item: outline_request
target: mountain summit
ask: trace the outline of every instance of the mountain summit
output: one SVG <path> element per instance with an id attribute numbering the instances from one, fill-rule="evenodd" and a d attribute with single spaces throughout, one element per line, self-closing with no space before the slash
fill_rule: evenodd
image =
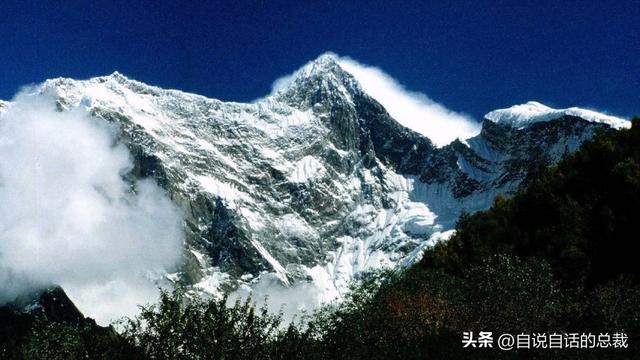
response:
<path id="1" fill-rule="evenodd" d="M 535 101 L 531 101 L 521 105 L 516 105 L 506 109 L 495 110 L 485 115 L 485 118 L 494 122 L 505 125 L 521 129 L 533 123 L 556 120 L 565 116 L 574 116 L 591 122 L 602 123 L 617 129 L 631 127 L 630 122 L 613 116 L 602 114 L 594 111 L 574 107 L 565 109 L 554 109 Z"/>
<path id="2" fill-rule="evenodd" d="M 397 123 L 381 104 L 363 90 L 356 78 L 342 68 L 334 55 L 325 54 L 297 71 L 274 94 L 251 104 L 224 102 L 192 94 L 150 86 L 116 73 L 83 81 L 61 78 L 45 81 L 36 92 L 53 96 L 60 112 L 81 108 L 117 127 L 119 140 L 127 146 L 136 164 L 128 176 L 154 178 L 186 213 L 187 248 L 181 272 L 166 275 L 170 281 L 189 285 L 193 290 L 219 296 L 225 292 L 267 291 L 297 291 L 292 305 L 297 308 L 334 299 L 347 292 L 349 282 L 364 271 L 407 265 L 419 259 L 425 248 L 448 237 L 459 215 L 488 208 L 497 194 L 512 194 L 531 173 L 559 160 L 563 155 L 574 150 L 598 128 L 628 126 L 626 121 L 576 108 L 555 110 L 534 102 L 488 113 L 478 136 L 437 148 L 429 139 Z"/>

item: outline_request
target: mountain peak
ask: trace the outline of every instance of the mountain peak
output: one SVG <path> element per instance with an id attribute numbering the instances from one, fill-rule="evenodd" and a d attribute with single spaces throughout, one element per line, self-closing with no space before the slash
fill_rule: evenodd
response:
<path id="1" fill-rule="evenodd" d="M 608 115 L 591 110 L 573 107 L 562 109 L 555 109 L 535 101 L 529 101 L 528 103 L 513 106 L 509 108 L 495 110 L 486 114 L 484 118 L 495 123 L 521 129 L 538 122 L 545 122 L 559 119 L 565 116 L 573 116 L 578 117 L 590 122 L 601 123 L 605 124 L 617 129 L 630 127 L 630 122 L 614 116 Z"/>
<path id="2" fill-rule="evenodd" d="M 106 78 L 111 79 L 122 81 L 125 80 L 131 80 L 123 74 L 117 71 L 114 71 L 113 73 L 107 76 L 106 77 Z"/>
<path id="3" fill-rule="evenodd" d="M 297 82 L 303 81 L 306 79 L 318 77 L 325 77 L 333 75 L 347 73 L 338 65 L 338 57 L 335 53 L 327 52 L 322 54 L 314 60 L 308 62 L 288 77 L 290 81 L 290 86 Z"/>
<path id="4" fill-rule="evenodd" d="M 337 96 L 351 101 L 351 95 L 360 90 L 360 86 L 354 77 L 349 73 L 340 67 L 337 54 L 328 52 L 321 55 L 314 60 L 307 63 L 290 75 L 282 78 L 275 83 L 274 88 L 274 92 L 280 99 L 288 99 L 300 104 L 305 103 L 312 106 L 323 98 L 328 97 L 333 98 Z"/>
<path id="5" fill-rule="evenodd" d="M 312 61 L 302 68 L 311 67 L 313 70 L 332 69 L 338 66 L 338 55 L 332 52 L 327 52 L 322 54 Z"/>

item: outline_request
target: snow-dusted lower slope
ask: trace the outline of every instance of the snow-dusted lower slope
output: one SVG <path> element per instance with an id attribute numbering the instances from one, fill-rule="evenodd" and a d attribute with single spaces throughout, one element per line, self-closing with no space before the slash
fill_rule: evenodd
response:
<path id="1" fill-rule="evenodd" d="M 448 236 L 459 214 L 487 208 L 498 193 L 511 193 L 530 173 L 559 159 L 562 155 L 577 148 L 597 127 L 623 124 L 579 110 L 513 111 L 500 110 L 488 114 L 480 135 L 437 148 L 428 139 L 398 124 L 331 55 L 324 55 L 297 72 L 289 85 L 271 96 L 250 104 L 223 102 L 191 94 L 149 86 L 118 74 L 81 81 L 61 78 L 45 81 L 36 92 L 54 96 L 61 111 L 83 108 L 95 116 L 118 126 L 120 137 L 133 155 L 135 164 L 131 177 L 153 177 L 186 212 L 188 245 L 182 272 L 168 276 L 174 281 L 192 284 L 194 289 L 217 295 L 227 291 L 258 289 L 299 288 L 311 302 L 317 303 L 338 297 L 347 290 L 348 283 L 361 271 L 409 264 L 419 258 L 424 248 Z M 542 109 L 542 104 L 524 105 Z"/>

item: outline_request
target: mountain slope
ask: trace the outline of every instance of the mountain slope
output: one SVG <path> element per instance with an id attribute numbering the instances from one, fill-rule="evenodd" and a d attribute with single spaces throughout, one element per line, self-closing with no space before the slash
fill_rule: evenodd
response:
<path id="1" fill-rule="evenodd" d="M 93 319 L 84 317 L 60 287 L 52 287 L 33 294 L 26 294 L 15 302 L 0 306 L 0 359 L 53 358 L 53 354 L 63 354 L 67 358 L 92 358 L 137 359 L 142 358 L 133 347 L 125 343 L 124 339 L 111 327 L 102 327 L 97 325 Z"/>
<path id="2" fill-rule="evenodd" d="M 362 271 L 414 262 L 426 247 L 449 235 L 460 213 L 486 209 L 498 193 L 511 193 L 532 173 L 576 149 L 595 129 L 609 125 L 628 126 L 623 120 L 606 123 L 604 115 L 548 110 L 543 121 L 518 122 L 507 123 L 490 112 L 479 135 L 438 148 L 428 139 L 398 124 L 375 99 L 364 92 L 353 76 L 341 68 L 333 55 L 324 55 L 299 70 L 289 86 L 268 97 L 251 104 L 224 102 L 174 90 L 165 90 L 128 79 L 119 73 L 83 81 L 62 78 L 45 81 L 36 92 L 54 97 L 60 111 L 84 108 L 95 116 L 116 125 L 120 140 L 127 145 L 136 163 L 130 177 L 153 177 L 186 212 L 187 251 L 182 272 L 168 276 L 170 280 L 193 285 L 193 289 L 217 295 L 234 289 L 275 288 L 285 285 L 303 284 L 306 295 L 313 303 L 332 299 L 347 291 L 348 282 Z"/>

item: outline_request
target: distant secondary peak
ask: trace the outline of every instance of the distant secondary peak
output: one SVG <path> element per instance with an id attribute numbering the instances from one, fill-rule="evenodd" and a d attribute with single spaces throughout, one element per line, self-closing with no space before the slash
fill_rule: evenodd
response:
<path id="1" fill-rule="evenodd" d="M 574 107 L 563 109 L 555 109 L 535 101 L 530 101 L 526 103 L 508 108 L 495 110 L 485 115 L 486 119 L 495 123 L 521 129 L 538 122 L 545 122 L 559 119 L 565 116 L 573 116 L 581 118 L 587 121 L 606 124 L 616 129 L 623 128 L 627 128 L 631 126 L 630 122 L 620 118 L 590 110 Z"/>

